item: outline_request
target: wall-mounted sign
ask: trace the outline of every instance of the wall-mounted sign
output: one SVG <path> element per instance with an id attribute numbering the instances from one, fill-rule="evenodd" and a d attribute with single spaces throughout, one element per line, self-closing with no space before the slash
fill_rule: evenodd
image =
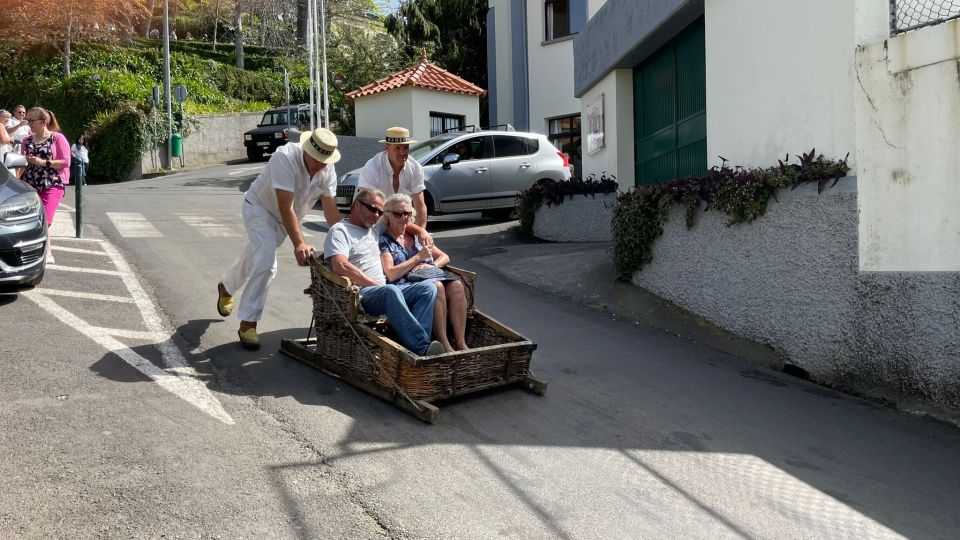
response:
<path id="1" fill-rule="evenodd" d="M 588 104 L 586 113 L 588 126 L 587 139 L 587 154 L 593 154 L 600 151 L 605 147 L 604 126 L 604 94 L 600 94 L 594 101 Z"/>

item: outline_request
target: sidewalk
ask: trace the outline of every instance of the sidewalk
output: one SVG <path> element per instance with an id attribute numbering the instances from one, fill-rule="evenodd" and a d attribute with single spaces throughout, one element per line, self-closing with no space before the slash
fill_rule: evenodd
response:
<path id="1" fill-rule="evenodd" d="M 510 280 L 524 284 L 548 294 L 568 299 L 593 309 L 598 309 L 608 313 L 612 319 L 628 320 L 635 324 L 657 329 L 664 332 L 746 360 L 781 370 L 784 363 L 782 356 L 769 347 L 737 336 L 673 304 L 634 285 L 615 281 L 609 242 L 589 243 L 531 243 L 520 237 L 515 228 L 510 228 L 471 247 L 471 262 L 479 264 Z"/>

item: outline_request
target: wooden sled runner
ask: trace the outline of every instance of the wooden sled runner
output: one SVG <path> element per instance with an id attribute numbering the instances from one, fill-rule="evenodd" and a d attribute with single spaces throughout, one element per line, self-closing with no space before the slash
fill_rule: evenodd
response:
<path id="1" fill-rule="evenodd" d="M 305 292 L 313 299 L 313 317 L 307 339 L 282 340 L 280 352 L 319 369 L 377 397 L 389 402 L 426 422 L 433 423 L 439 418 L 439 408 L 431 402 L 502 386 L 515 385 L 542 396 L 548 386 L 530 373 L 530 364 L 536 345 L 508 327 L 473 308 L 468 311 L 466 337 L 469 350 L 424 357 L 414 354 L 386 335 L 387 322 L 365 314 L 360 306 L 359 288 L 322 264 L 322 254 L 310 259 L 311 285 Z M 475 295 L 476 274 L 449 265 L 446 269 L 459 275 L 468 289 Z"/>

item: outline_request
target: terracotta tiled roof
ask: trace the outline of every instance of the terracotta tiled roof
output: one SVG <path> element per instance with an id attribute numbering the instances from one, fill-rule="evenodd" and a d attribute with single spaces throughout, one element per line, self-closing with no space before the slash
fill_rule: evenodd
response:
<path id="1" fill-rule="evenodd" d="M 424 58 L 420 62 L 382 79 L 347 93 L 346 97 L 350 100 L 406 86 L 411 86 L 447 92 L 470 95 L 482 96 L 486 94 L 485 90 L 431 63 Z"/>

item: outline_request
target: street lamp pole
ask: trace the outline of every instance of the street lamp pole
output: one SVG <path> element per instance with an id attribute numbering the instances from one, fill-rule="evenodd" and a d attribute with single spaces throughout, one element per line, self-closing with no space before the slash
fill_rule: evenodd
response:
<path id="1" fill-rule="evenodd" d="M 166 161 L 168 169 L 172 169 L 172 114 L 171 91 L 170 68 L 169 20 L 168 7 L 169 0 L 163 0 L 163 70 L 165 101 L 167 120 L 167 128 Z"/>
<path id="2" fill-rule="evenodd" d="M 309 83 L 310 127 L 311 130 L 315 129 L 315 95 L 314 52 L 314 41 L 315 43 L 314 24 L 315 15 L 314 6 L 314 0 L 307 0 L 308 4 L 307 37 L 306 41 L 308 56 Z"/>

